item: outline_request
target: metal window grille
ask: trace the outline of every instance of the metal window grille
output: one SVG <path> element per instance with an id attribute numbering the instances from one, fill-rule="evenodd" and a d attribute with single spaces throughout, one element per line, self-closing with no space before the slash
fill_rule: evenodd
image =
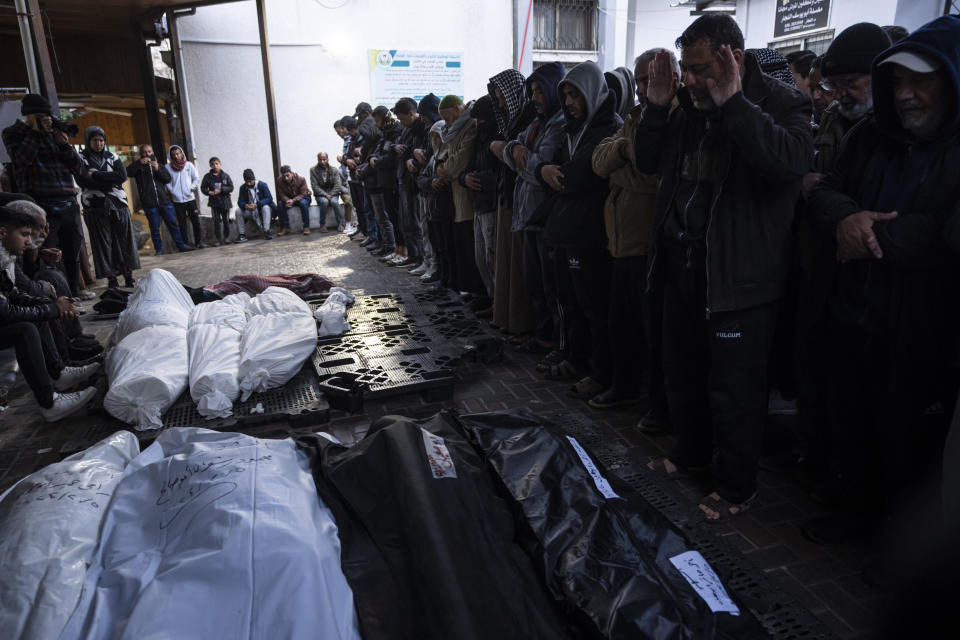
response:
<path id="1" fill-rule="evenodd" d="M 960 3 L 956 0 L 945 0 L 944 15 L 955 15 L 960 14 Z"/>
<path id="2" fill-rule="evenodd" d="M 534 33 L 533 48 L 549 50 L 578 50 L 597 51 L 598 5 L 597 0 L 534 0 Z"/>

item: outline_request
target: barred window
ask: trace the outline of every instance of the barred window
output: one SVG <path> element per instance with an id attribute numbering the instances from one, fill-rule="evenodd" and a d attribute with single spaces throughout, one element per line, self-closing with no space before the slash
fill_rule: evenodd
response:
<path id="1" fill-rule="evenodd" d="M 769 47 L 775 49 L 783 55 L 796 51 L 803 50 L 808 50 L 818 55 L 824 54 L 835 36 L 835 31 L 831 28 L 830 30 L 813 33 L 805 36 L 778 40 L 769 43 Z"/>
<path id="2" fill-rule="evenodd" d="M 534 0 L 534 31 L 533 48 L 549 50 L 575 50 L 596 51 L 597 47 L 598 4 L 597 0 Z"/>

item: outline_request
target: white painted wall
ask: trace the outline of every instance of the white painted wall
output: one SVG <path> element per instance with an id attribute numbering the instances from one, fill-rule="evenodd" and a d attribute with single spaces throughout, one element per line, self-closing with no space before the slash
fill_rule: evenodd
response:
<path id="1" fill-rule="evenodd" d="M 344 115 L 352 115 L 357 102 L 370 100 L 368 49 L 409 49 L 463 52 L 464 88 L 469 99 L 485 95 L 488 78 L 513 65 L 513 0 L 449 0 L 441 6 L 383 0 L 351 0 L 338 9 L 328 9 L 314 0 L 271 0 L 266 4 L 282 161 L 306 177 L 319 151 L 329 152 L 332 162 L 343 146 L 331 124 Z M 251 1 L 199 8 L 196 15 L 179 19 L 187 87 L 190 98 L 195 146 L 201 173 L 207 170 L 206 160 L 213 154 L 221 158 L 225 170 L 238 182 L 244 168 L 251 168 L 274 189 L 255 4 Z M 324 0 L 323 5 L 336 6 L 344 0 Z"/>
<path id="2" fill-rule="evenodd" d="M 664 48 L 675 52 L 674 43 L 681 33 L 697 18 L 690 16 L 690 7 L 671 7 L 675 2 L 671 0 L 637 0 L 637 10 L 634 20 L 636 51 L 627 52 L 628 66 L 632 67 L 633 61 L 640 53 L 653 48 Z"/>

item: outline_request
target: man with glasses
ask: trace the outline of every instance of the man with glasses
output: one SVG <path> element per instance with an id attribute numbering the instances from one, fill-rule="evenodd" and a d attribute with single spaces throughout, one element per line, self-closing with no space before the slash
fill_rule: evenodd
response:
<path id="1" fill-rule="evenodd" d="M 801 438 L 798 454 L 811 474 L 820 475 L 826 462 L 825 430 L 829 422 L 827 401 L 829 389 L 823 372 L 827 370 L 832 357 L 829 347 L 822 338 L 828 327 L 828 302 L 836 277 L 837 244 L 833 235 L 823 234 L 808 208 L 801 208 L 796 221 L 796 230 L 800 270 L 797 324 L 797 340 L 806 347 L 797 351 L 799 423 Z M 832 94 L 833 100 L 824 111 L 813 141 L 815 152 L 813 166 L 804 178 L 803 192 L 806 197 L 816 185 L 835 169 L 839 157 L 861 122 L 867 121 L 873 112 L 873 96 L 871 82 L 871 66 L 874 58 L 890 46 L 890 39 L 879 25 L 860 23 L 847 28 L 836 37 L 821 60 L 819 89 Z M 834 493 L 835 484 L 826 475 L 818 493 L 828 497 Z"/>

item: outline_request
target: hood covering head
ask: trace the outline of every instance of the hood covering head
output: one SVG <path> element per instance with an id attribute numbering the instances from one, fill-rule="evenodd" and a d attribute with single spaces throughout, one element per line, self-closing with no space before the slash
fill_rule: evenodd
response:
<path id="1" fill-rule="evenodd" d="M 506 136 L 523 113 L 528 104 L 526 94 L 524 90 L 524 76 L 518 71 L 512 68 L 501 72 L 490 78 L 488 84 L 488 93 L 496 110 L 497 121 L 499 133 Z M 495 94 L 495 88 L 499 89 L 506 101 L 506 112 L 501 109 Z"/>
<path id="2" fill-rule="evenodd" d="M 746 49 L 745 54 L 755 58 L 762 72 L 767 75 L 775 78 L 793 87 L 797 86 L 793 75 L 790 70 L 788 60 L 776 50 L 769 48 L 763 49 Z"/>
<path id="3" fill-rule="evenodd" d="M 909 137 L 902 126 L 894 105 L 894 93 L 891 75 L 895 65 L 894 61 L 883 62 L 896 54 L 911 53 L 940 70 L 946 83 L 943 93 L 943 111 L 945 118 L 935 138 L 946 142 L 960 131 L 960 45 L 960 19 L 956 16 L 942 16 L 924 25 L 877 56 L 872 69 L 872 88 L 875 114 L 879 125 L 884 130 L 904 140 Z"/>
<path id="4" fill-rule="evenodd" d="M 52 115 L 52 108 L 50 103 L 43 95 L 30 93 L 24 96 L 21 103 L 21 114 L 25 116 L 35 114 L 41 114 Z"/>
<path id="5" fill-rule="evenodd" d="M 546 98 L 546 112 L 542 116 L 538 113 L 537 117 L 543 120 L 548 120 L 559 110 L 561 105 L 558 99 L 558 86 L 567 71 L 562 62 L 553 62 L 544 65 L 535 70 L 526 80 L 525 84 L 528 100 L 532 93 L 532 85 L 535 81 Z"/>
<path id="6" fill-rule="evenodd" d="M 429 93 L 421 99 L 418 105 L 417 110 L 420 115 L 427 118 L 433 123 L 435 123 L 441 119 L 438 110 L 440 99 L 432 93 Z"/>
<path id="7" fill-rule="evenodd" d="M 472 112 L 472 116 L 478 120 L 478 130 L 485 138 L 489 139 L 496 136 L 498 131 L 498 122 L 496 116 L 496 111 L 494 105 L 493 100 L 489 95 L 485 95 L 476 100 L 473 106 Z M 483 119 L 483 125 L 479 122 Z"/>
<path id="8" fill-rule="evenodd" d="M 185 153 L 181 147 L 177 145 L 171 145 L 168 151 L 168 157 L 171 168 L 178 172 L 182 170 L 185 166 L 186 162 L 186 157 Z M 183 159 L 179 161 L 174 160 L 173 155 L 173 150 L 180 150 L 183 155 Z"/>
<path id="9" fill-rule="evenodd" d="M 573 119 L 564 111 L 564 116 L 567 123 L 566 128 L 570 150 L 572 156 L 583 134 L 603 103 L 610 95 L 603 72 L 597 64 L 591 61 L 585 61 L 572 68 L 558 85 L 557 94 L 562 108 L 564 97 L 562 91 L 564 85 L 569 84 L 573 86 L 584 96 L 586 104 L 586 113 L 579 118 Z"/>
<path id="10" fill-rule="evenodd" d="M 255 174 L 253 170 L 248 168 L 243 171 L 243 177 L 244 181 L 253 180 L 255 180 Z"/>
<path id="11" fill-rule="evenodd" d="M 635 103 L 635 96 L 636 88 L 633 71 L 624 66 L 620 66 L 613 71 L 603 73 L 609 90 L 613 92 L 616 98 L 616 111 L 622 118 L 626 118 Z"/>

